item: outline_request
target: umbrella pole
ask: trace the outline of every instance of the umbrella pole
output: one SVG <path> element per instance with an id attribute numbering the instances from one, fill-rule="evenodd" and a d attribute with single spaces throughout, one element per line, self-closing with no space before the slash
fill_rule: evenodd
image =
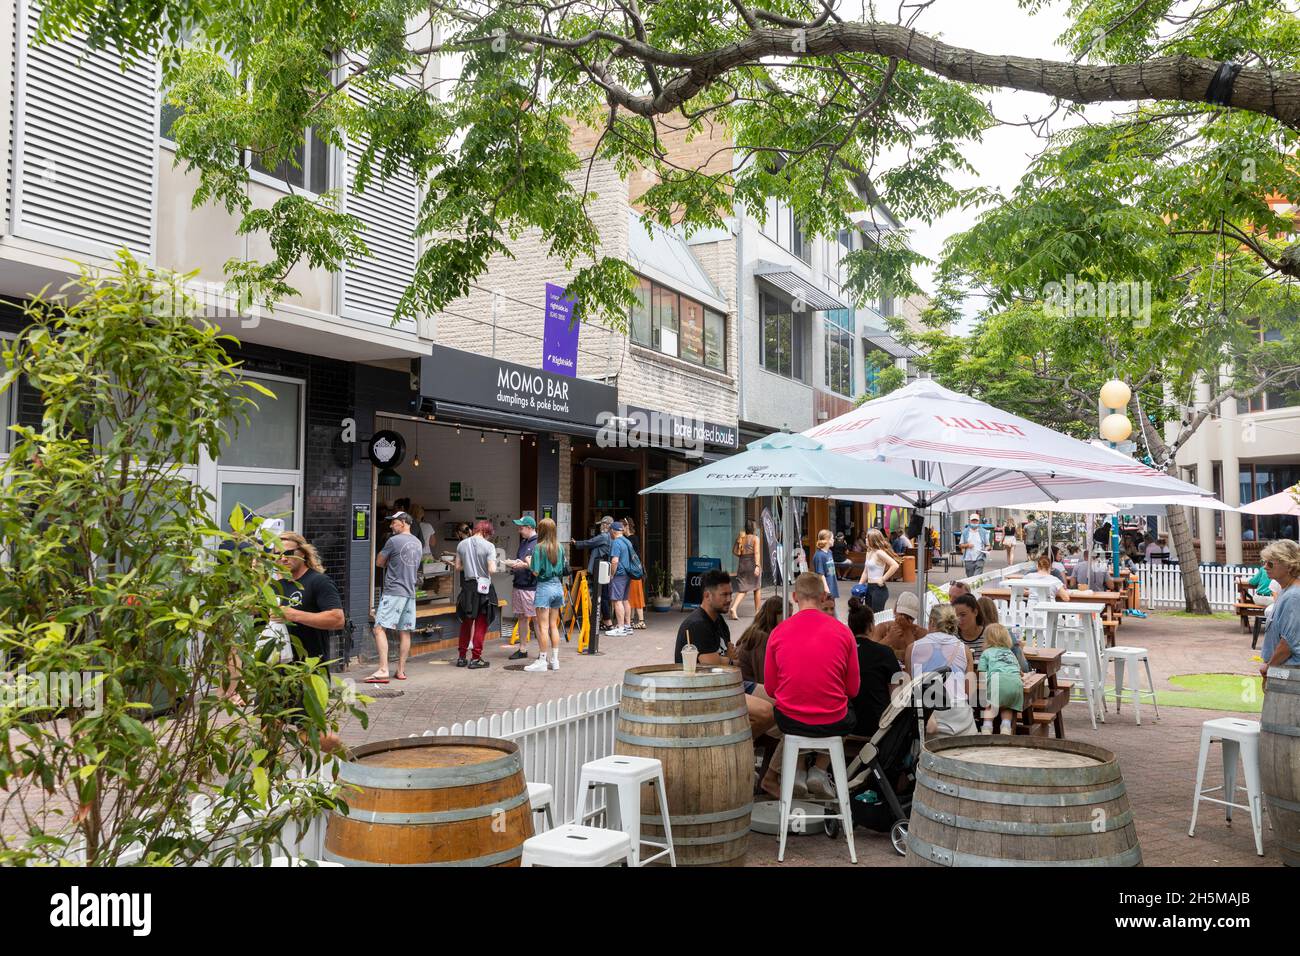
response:
<path id="1" fill-rule="evenodd" d="M 792 500 L 788 493 L 781 494 L 782 512 L 782 566 L 781 570 L 783 603 L 781 616 L 783 620 L 789 615 L 789 587 L 793 566 L 793 549 L 792 545 L 793 529 Z"/>

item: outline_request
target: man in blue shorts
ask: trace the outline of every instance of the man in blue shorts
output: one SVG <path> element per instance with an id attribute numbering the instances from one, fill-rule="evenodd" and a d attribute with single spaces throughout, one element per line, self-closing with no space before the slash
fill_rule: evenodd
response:
<path id="1" fill-rule="evenodd" d="M 376 565 L 385 571 L 380 603 L 376 611 L 374 633 L 379 659 L 377 670 L 364 682 L 384 684 L 389 683 L 387 629 L 396 629 L 399 634 L 399 659 L 395 679 L 406 680 L 405 665 L 410 651 L 411 633 L 415 627 L 415 593 L 418 583 L 423 551 L 419 539 L 409 532 L 415 520 L 405 511 L 397 511 L 389 519 L 392 533 L 376 560 Z"/>

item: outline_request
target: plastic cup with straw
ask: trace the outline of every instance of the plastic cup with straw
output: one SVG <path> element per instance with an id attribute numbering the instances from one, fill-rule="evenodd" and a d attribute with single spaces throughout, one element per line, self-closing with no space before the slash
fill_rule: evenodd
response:
<path id="1" fill-rule="evenodd" d="M 684 674 L 691 675 L 696 673 L 698 657 L 698 649 L 691 641 L 688 629 L 686 632 L 686 643 L 682 650 L 682 661 Z"/>

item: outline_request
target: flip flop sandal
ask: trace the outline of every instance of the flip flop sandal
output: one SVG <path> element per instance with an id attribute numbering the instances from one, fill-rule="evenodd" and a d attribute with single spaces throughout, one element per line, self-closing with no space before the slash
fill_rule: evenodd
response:
<path id="1" fill-rule="evenodd" d="M 365 679 L 363 683 L 374 684 L 387 684 L 390 682 L 388 678 L 380 678 L 372 676 Z"/>
<path id="2" fill-rule="evenodd" d="M 400 681 L 404 681 L 407 680 L 407 676 L 403 674 L 398 674 L 400 675 L 395 675 L 395 678 Z"/>

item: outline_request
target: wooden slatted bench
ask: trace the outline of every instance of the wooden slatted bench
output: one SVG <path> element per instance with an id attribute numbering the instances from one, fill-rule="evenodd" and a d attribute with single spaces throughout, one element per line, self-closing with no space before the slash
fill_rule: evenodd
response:
<path id="1" fill-rule="evenodd" d="M 1239 602 L 1234 605 L 1234 612 L 1240 617 L 1241 627 L 1243 632 L 1248 632 L 1250 629 L 1250 618 L 1262 617 L 1265 609 L 1263 606 L 1253 603 Z"/>

